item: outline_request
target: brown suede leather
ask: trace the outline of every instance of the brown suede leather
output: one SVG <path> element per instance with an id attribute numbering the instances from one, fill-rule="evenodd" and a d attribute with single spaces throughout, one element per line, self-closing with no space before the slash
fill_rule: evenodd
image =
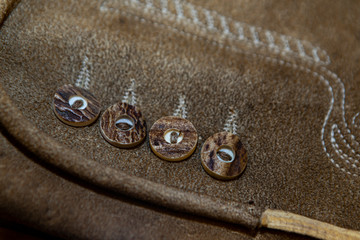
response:
<path id="1" fill-rule="evenodd" d="M 360 138 L 360 76 L 359 72 L 360 44 L 359 2 L 353 1 L 218 1 L 175 1 L 148 0 L 62 1 L 19 1 L 3 23 L 0 32 L 0 120 L 6 138 L 1 138 L 0 199 L 1 215 L 48 233 L 67 238 L 94 239 L 142 238 L 147 239 L 204 239 L 214 238 L 237 239 L 301 239 L 306 237 L 256 228 L 262 211 L 268 208 L 285 210 L 350 229 L 359 230 Z M 195 126 L 199 135 L 198 147 L 189 159 L 175 163 L 161 160 L 152 153 L 147 138 L 141 146 L 131 149 L 119 149 L 107 143 L 99 133 L 99 121 L 89 127 L 75 128 L 59 122 L 52 110 L 52 99 L 57 88 L 65 84 L 75 84 L 85 55 L 91 64 L 89 90 L 101 101 L 103 110 L 122 99 L 131 79 L 135 79 L 138 102 L 150 128 L 157 119 L 174 113 L 180 93 L 186 96 L 187 117 Z M 238 109 L 237 132 L 248 152 L 248 165 L 241 177 L 232 181 L 219 181 L 210 177 L 201 167 L 200 150 L 205 140 L 215 133 L 222 132 L 231 107 Z M 7 16 L 16 1 L 0 1 L 1 17 Z"/>

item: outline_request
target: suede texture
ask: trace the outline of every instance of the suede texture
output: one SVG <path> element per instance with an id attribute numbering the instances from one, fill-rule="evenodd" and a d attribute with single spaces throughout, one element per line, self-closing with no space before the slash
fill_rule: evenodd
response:
<path id="1" fill-rule="evenodd" d="M 360 86 L 359 62 L 360 54 L 360 7 L 357 1 L 305 1 L 299 2 L 277 1 L 169 1 L 166 8 L 158 1 L 69 1 L 40 1 L 20 1 L 3 23 L 0 32 L 0 81 L 2 94 L 0 119 L 6 139 L 2 137 L 1 180 L 1 212 L 5 216 L 51 234 L 65 238 L 96 239 L 142 238 L 147 239 L 171 238 L 194 239 L 222 238 L 231 239 L 290 239 L 307 237 L 255 228 L 262 211 L 268 208 L 285 210 L 350 229 L 359 230 L 360 122 L 359 118 Z M 99 133 L 99 121 L 87 127 L 76 128 L 65 125 L 57 119 L 51 107 L 55 90 L 65 84 L 75 84 L 86 55 L 91 63 L 89 89 L 101 102 L 103 110 L 122 99 L 131 79 L 135 79 L 138 102 L 149 128 L 159 118 L 173 114 L 177 106 L 180 93 L 185 96 L 187 119 L 193 123 L 199 135 L 198 147 L 189 159 L 175 163 L 161 160 L 151 152 L 148 141 L 133 149 L 119 149 L 107 143 Z M 236 131 L 248 152 L 248 165 L 241 177 L 231 181 L 219 181 L 212 178 L 203 170 L 200 160 L 200 150 L 206 139 L 215 133 L 223 131 L 231 107 L 239 112 Z M 288 36 L 289 51 L 280 34 Z M 192 13 L 196 10 L 198 22 Z"/>

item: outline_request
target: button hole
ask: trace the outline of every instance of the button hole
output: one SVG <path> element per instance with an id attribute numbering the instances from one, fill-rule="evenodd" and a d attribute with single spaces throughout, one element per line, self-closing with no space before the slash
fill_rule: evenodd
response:
<path id="1" fill-rule="evenodd" d="M 169 129 L 165 132 L 164 137 L 165 141 L 168 143 L 172 144 L 176 144 L 180 143 L 183 139 L 184 135 L 180 130 L 176 129 Z"/>
<path id="2" fill-rule="evenodd" d="M 232 148 L 228 146 L 224 145 L 222 146 L 220 146 L 216 154 L 219 160 L 225 162 L 232 162 L 235 158 L 235 154 Z"/>
<path id="3" fill-rule="evenodd" d="M 86 108 L 88 104 L 85 98 L 78 96 L 72 96 L 69 100 L 69 104 L 71 108 L 82 110 Z"/>
<path id="4" fill-rule="evenodd" d="M 123 131 L 127 131 L 131 130 L 134 126 L 134 122 L 133 119 L 126 115 L 122 115 L 124 116 L 120 116 L 120 117 L 115 123 L 116 127 L 121 130 Z"/>

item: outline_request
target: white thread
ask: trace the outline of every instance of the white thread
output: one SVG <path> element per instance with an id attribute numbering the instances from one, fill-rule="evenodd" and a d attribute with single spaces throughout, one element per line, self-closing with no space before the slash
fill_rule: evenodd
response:
<path id="1" fill-rule="evenodd" d="M 146 4 L 146 8 L 153 8 L 153 1 L 151 0 L 145 0 Z"/>
<path id="2" fill-rule="evenodd" d="M 269 47 L 272 48 L 279 48 L 275 45 L 274 38 L 271 32 L 267 30 L 266 32 L 265 30 L 265 33 L 267 40 L 269 44 Z"/>
<path id="3" fill-rule="evenodd" d="M 249 28 L 252 35 L 252 37 L 254 45 L 257 45 L 255 46 L 259 45 L 260 41 L 258 35 L 258 34 L 255 27 L 254 26 L 250 26 Z"/>
<path id="4" fill-rule="evenodd" d="M 284 46 L 280 47 L 280 46 L 275 47 L 271 41 L 269 43 L 265 43 L 260 40 L 258 31 L 262 31 L 261 28 L 257 28 L 243 23 L 240 28 L 236 28 L 237 33 L 233 33 L 230 29 L 223 26 L 222 32 L 214 26 L 214 19 L 222 19 L 225 17 L 227 27 L 231 24 L 238 25 L 238 23 L 232 19 L 229 19 L 215 11 L 210 11 L 206 9 L 198 7 L 194 7 L 193 5 L 185 1 L 173 0 L 176 8 L 176 14 L 169 12 L 167 6 L 168 2 L 165 0 L 161 0 L 161 7 L 157 7 L 153 4 L 147 6 L 139 1 L 131 0 L 115 1 L 117 0 L 105 0 L 101 6 L 101 11 L 106 11 L 105 9 L 119 12 L 119 9 L 104 7 L 104 3 L 122 4 L 127 6 L 129 5 L 138 10 L 143 11 L 145 10 L 152 13 L 152 23 L 156 25 L 154 22 L 158 21 L 158 17 L 168 17 L 169 20 L 174 19 L 179 19 L 178 23 L 184 23 L 185 26 L 194 25 L 204 30 L 210 30 L 218 33 L 223 36 L 221 37 L 244 41 L 251 46 L 265 46 L 268 50 L 272 51 L 276 54 L 281 53 L 282 56 L 287 57 L 295 57 L 313 63 L 326 65 L 330 63 L 330 59 L 327 53 L 323 50 L 313 46 L 311 43 L 293 38 L 288 36 L 272 33 L 275 43 L 275 38 L 282 41 Z M 199 11 L 204 13 L 207 22 L 204 24 L 199 20 L 197 14 Z M 184 16 L 183 10 L 185 7 L 190 9 L 191 18 Z M 290 47 L 289 41 L 298 45 L 298 51 L 293 51 Z M 244 25 L 250 29 L 250 37 L 243 30 Z M 308 52 L 313 52 L 312 56 L 307 55 L 304 47 L 306 47 Z M 317 54 L 321 51 L 321 57 Z M 140 21 L 144 22 L 143 17 Z"/>
<path id="5" fill-rule="evenodd" d="M 237 30 L 238 28 L 238 38 L 241 40 L 245 40 L 244 31 L 243 27 L 239 22 L 235 22 L 235 26 Z"/>
<path id="6" fill-rule="evenodd" d="M 297 46 L 300 56 L 304 57 L 305 56 L 306 56 L 304 49 L 304 47 L 300 40 L 297 40 L 296 42 Z"/>
<path id="7" fill-rule="evenodd" d="M 174 2 L 177 15 L 177 18 L 180 19 L 184 18 L 183 11 L 182 7 L 179 1 L 180 0 L 173 0 L 173 2 Z"/>
<path id="8" fill-rule="evenodd" d="M 79 74 L 77 79 L 76 80 L 75 85 L 78 87 L 80 87 L 88 90 L 90 86 L 90 74 L 89 69 L 91 65 L 91 62 L 90 64 L 87 56 L 85 56 L 83 61 L 82 62 L 82 67 Z"/>
<path id="9" fill-rule="evenodd" d="M 100 11 L 103 12 L 107 11 L 110 9 L 106 6 L 102 4 L 105 2 L 103 2 L 100 7 Z"/>
<path id="10" fill-rule="evenodd" d="M 350 135 L 351 140 L 351 144 L 353 144 L 357 146 L 357 147 L 360 145 L 356 138 L 351 132 L 347 125 L 345 117 L 345 88 L 343 83 L 339 77 L 334 73 L 327 69 L 323 67 L 319 68 L 324 72 L 330 77 L 336 81 L 340 86 L 342 95 L 341 101 L 342 119 L 344 127 L 349 135 Z"/>
<path id="11" fill-rule="evenodd" d="M 356 174 L 348 171 L 342 167 L 331 158 L 331 154 L 327 150 L 324 139 L 324 132 L 332 111 L 334 103 L 334 97 L 332 88 L 330 85 L 328 80 L 322 75 L 316 72 L 312 71 L 308 68 L 287 62 L 286 61 L 285 65 L 294 69 L 299 69 L 308 73 L 310 73 L 314 76 L 317 76 L 318 79 L 326 84 L 331 95 L 330 107 L 324 120 L 323 126 L 321 130 L 321 142 L 323 146 L 324 151 L 334 165 L 342 171 L 352 176 L 359 176 Z M 209 41 L 207 38 L 199 36 L 195 34 L 183 31 L 172 26 L 161 23 L 157 23 L 152 20 L 151 23 L 159 26 L 164 27 L 184 35 L 193 37 L 195 40 L 199 37 Z M 282 55 L 285 51 L 289 51 L 292 55 L 296 56 L 296 53 L 290 49 L 289 40 L 294 41 L 300 41 L 287 36 L 280 35 L 281 40 L 282 39 L 284 47 L 283 46 Z M 345 91 L 342 83 L 340 79 L 335 74 L 323 67 L 321 69 L 332 78 L 336 77 L 335 81 L 339 82 L 342 89 L 343 98 L 342 102 L 343 118 L 344 119 L 344 109 Z M 226 49 L 230 49 L 240 53 L 247 54 L 251 56 L 256 56 L 265 59 L 264 57 L 258 54 L 252 53 L 250 54 L 239 49 L 235 47 L 226 46 Z M 324 50 L 321 50 L 326 57 L 326 61 L 322 60 L 319 62 L 322 64 L 330 64 L 330 59 Z M 141 21 L 146 21 L 146 20 L 135 15 L 130 15 L 130 16 L 140 20 Z M 314 58 L 309 58 L 304 52 L 305 56 L 302 58 L 306 60 L 311 60 L 311 59 L 315 62 Z M 271 62 L 282 64 L 278 59 L 271 59 Z M 346 132 L 351 133 L 349 129 L 346 128 L 347 126 L 345 119 L 343 122 L 346 129 Z M 221 47 L 223 45 L 214 41 L 210 42 Z M 356 137 L 352 135 L 351 137 L 354 141 Z M 239 40 L 239 35 L 235 37 Z M 312 46 L 310 43 L 304 42 L 309 45 Z M 122 12 L 128 15 L 129 13 Z M 117 10 L 119 13 L 120 11 L 118 8 Z M 245 34 L 243 38 L 246 38 Z M 302 43 L 301 46 L 305 46 Z M 133 1 L 130 2 L 134 3 Z M 135 7 L 138 8 L 138 6 Z"/>
<path id="12" fill-rule="evenodd" d="M 228 35 L 230 33 L 228 23 L 227 25 L 226 17 L 224 16 L 220 16 L 221 25 L 223 29 L 223 33 L 224 35 Z"/>
<path id="13" fill-rule="evenodd" d="M 168 0 L 161 0 L 161 10 L 163 14 L 167 14 L 168 12 Z"/>
<path id="14" fill-rule="evenodd" d="M 134 106 L 137 102 L 136 97 L 136 84 L 135 79 L 130 79 L 131 83 L 130 86 L 126 92 L 125 90 L 125 94 L 123 98 L 122 102 L 127 103 Z"/>
<path id="15" fill-rule="evenodd" d="M 341 159 L 343 159 L 346 163 L 355 168 L 358 168 L 357 163 L 358 165 L 359 161 L 358 159 L 355 159 L 342 151 L 337 143 L 334 135 L 334 131 L 337 126 L 336 124 L 333 124 L 331 132 L 331 141 L 332 147 L 333 147 L 335 151 Z M 339 133 L 341 134 L 340 131 Z"/>
<path id="16" fill-rule="evenodd" d="M 237 130 L 237 123 L 236 123 L 238 119 L 238 111 L 232 108 L 230 108 L 229 112 L 229 116 L 224 126 L 224 131 L 225 131 L 236 134 Z"/>
<path id="17" fill-rule="evenodd" d="M 198 25 L 199 24 L 200 24 L 198 17 L 198 13 L 196 9 L 195 9 L 193 5 L 189 4 L 188 6 L 190 10 L 191 15 L 194 23 Z"/>
<path id="18" fill-rule="evenodd" d="M 327 87 L 328 87 L 328 91 L 330 92 L 331 96 L 330 106 L 326 116 L 325 117 L 322 129 L 321 130 L 321 142 L 323 146 L 323 149 L 327 156 L 334 165 L 343 172 L 349 175 L 354 177 L 358 177 L 359 175 L 355 173 L 353 173 L 340 166 L 331 156 L 327 149 L 324 138 L 325 128 L 327 124 L 333 109 L 334 101 L 334 96 L 332 87 L 330 85 L 329 81 L 324 77 L 318 73 L 316 73 L 307 68 L 301 67 L 303 66 L 298 66 L 295 64 L 291 64 L 292 66 L 306 72 L 311 73 L 313 74 L 311 75 L 317 76 L 320 81 L 324 82 Z M 352 158 L 353 159 L 355 163 L 353 164 L 358 163 L 358 162 Z M 331 143 L 335 140 L 331 139 Z M 277 63 L 278 62 L 280 61 L 276 59 Z M 342 158 L 346 161 L 343 156 Z M 334 76 L 333 73 L 332 76 Z"/>
<path id="19" fill-rule="evenodd" d="M 283 43 L 284 47 L 284 51 L 287 52 L 291 52 L 291 47 L 290 49 L 289 41 L 287 37 L 288 36 L 282 35 L 281 34 L 281 39 Z"/>
<path id="20" fill-rule="evenodd" d="M 211 15 L 209 10 L 203 9 L 203 11 L 206 17 L 207 22 L 207 26 L 209 30 L 215 30 L 216 28 L 214 27 L 214 23 L 212 15 Z"/>
<path id="21" fill-rule="evenodd" d="M 178 106 L 174 112 L 173 116 L 178 116 L 184 118 L 188 117 L 187 116 L 186 104 L 185 99 L 185 95 L 180 95 L 179 98 L 179 102 Z"/>
<path id="22" fill-rule="evenodd" d="M 352 119 L 352 124 L 355 128 L 359 128 L 359 125 L 356 123 L 355 122 L 357 117 L 359 116 L 360 112 L 359 112 L 355 114 Z"/>
<path id="23" fill-rule="evenodd" d="M 318 55 L 318 48 L 313 48 L 312 51 L 313 57 L 315 61 L 315 62 L 319 62 L 320 60 L 319 56 Z"/>
<path id="24" fill-rule="evenodd" d="M 359 158 L 360 158 L 360 154 L 356 153 L 355 149 L 350 146 L 350 145 L 344 136 L 341 132 L 340 129 L 339 129 L 337 124 L 335 124 L 333 125 L 335 129 L 339 135 L 344 145 L 350 150 L 352 154 Z"/>

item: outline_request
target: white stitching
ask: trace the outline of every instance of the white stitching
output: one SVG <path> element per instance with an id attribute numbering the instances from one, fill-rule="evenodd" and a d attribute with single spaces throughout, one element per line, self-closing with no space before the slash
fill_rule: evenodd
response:
<path id="1" fill-rule="evenodd" d="M 82 62 L 82 66 L 77 79 L 76 80 L 75 85 L 78 87 L 80 87 L 88 90 L 90 86 L 90 73 L 89 68 L 90 70 L 91 64 L 87 56 L 85 56 L 83 61 Z"/>
<path id="2" fill-rule="evenodd" d="M 244 31 L 242 24 L 238 22 L 237 23 L 236 21 L 235 26 L 238 30 L 238 36 L 240 40 L 245 40 Z"/>
<path id="3" fill-rule="evenodd" d="M 193 20 L 194 23 L 198 25 L 200 24 L 198 17 L 198 13 L 197 10 L 192 6 L 194 5 L 189 4 L 188 6 L 190 10 L 191 16 Z"/>
<path id="4" fill-rule="evenodd" d="M 131 83 L 129 88 L 125 91 L 125 96 L 124 94 L 122 102 L 127 103 L 134 106 L 137 102 L 136 95 L 136 84 L 135 79 L 131 79 L 130 81 Z"/>
<path id="5" fill-rule="evenodd" d="M 242 23 L 240 24 L 232 19 L 228 18 L 227 25 L 231 24 L 235 26 L 240 26 L 240 28 L 235 29 L 235 33 L 229 28 L 227 32 L 226 28 L 221 31 L 214 26 L 214 19 L 218 19 L 221 20 L 224 16 L 214 11 L 210 11 L 200 7 L 196 7 L 184 1 L 177 0 L 173 0 L 176 7 L 176 14 L 167 10 L 167 2 L 163 0 L 155 0 L 160 2 L 161 7 L 157 7 L 152 3 L 151 12 L 154 15 L 150 17 L 156 22 L 159 21 L 158 17 L 167 17 L 170 19 L 177 19 L 182 21 L 178 21 L 179 24 L 184 20 L 185 26 L 189 26 L 193 25 L 204 30 L 206 29 L 221 34 L 220 38 L 224 38 L 226 37 L 238 41 L 242 41 L 252 46 L 258 47 L 260 46 L 265 47 L 269 50 L 275 52 L 276 54 L 281 53 L 283 57 L 294 57 L 299 58 L 308 62 L 320 64 L 330 64 L 330 59 L 326 51 L 314 46 L 310 43 L 306 41 L 301 41 L 297 39 L 272 32 L 274 40 L 279 39 L 283 42 L 284 47 L 273 48 L 273 45 L 262 42 L 258 34 L 265 31 L 260 28 L 252 26 Z M 105 0 L 101 5 L 100 10 L 103 11 L 115 9 L 113 7 L 109 7 L 109 5 L 123 4 L 129 6 L 141 11 L 147 6 L 136 0 Z M 204 13 L 207 22 L 205 24 L 200 21 L 197 16 L 199 11 Z M 185 16 L 183 10 L 185 8 L 190 9 L 190 17 Z M 248 27 L 250 31 L 250 37 L 243 31 L 244 26 Z M 290 48 L 290 41 L 298 46 L 297 50 Z M 145 11 L 151 10 L 148 6 Z M 306 54 L 306 52 L 311 53 L 311 55 Z M 119 8 L 116 9 L 120 11 Z M 169 14 L 164 14 L 165 12 Z"/>
<path id="6" fill-rule="evenodd" d="M 254 26 L 250 26 L 249 28 L 252 35 L 252 37 L 254 45 L 256 45 L 256 46 L 260 44 L 260 42 L 258 34 L 255 27 Z"/>
<path id="7" fill-rule="evenodd" d="M 224 35 L 228 35 L 230 33 L 228 23 L 227 25 L 226 17 L 224 16 L 220 16 L 221 25 L 223 29 L 223 33 Z"/>
<path id="8" fill-rule="evenodd" d="M 208 29 L 211 30 L 216 30 L 215 26 L 214 25 L 214 20 L 212 15 L 211 15 L 209 10 L 203 9 L 202 10 L 206 17 L 207 25 Z"/>
<path id="9" fill-rule="evenodd" d="M 291 52 L 291 47 L 290 49 L 289 41 L 287 37 L 288 36 L 282 35 L 281 34 L 281 39 L 284 46 L 284 51 L 287 52 Z"/>
<path id="10" fill-rule="evenodd" d="M 350 143 L 353 145 L 356 145 L 356 147 L 359 147 L 360 144 L 359 143 L 356 139 L 357 138 L 353 135 L 348 127 L 345 117 L 345 95 L 345 88 L 343 83 L 339 77 L 337 75 L 326 68 L 324 67 L 319 68 L 326 74 L 333 79 L 340 85 L 341 91 L 342 96 L 341 101 L 342 119 L 344 127 L 345 128 L 347 133 L 349 134 L 351 141 Z"/>
<path id="11" fill-rule="evenodd" d="M 335 125 L 334 130 L 336 129 L 336 130 L 340 137 L 344 145 L 349 149 L 352 154 L 359 158 L 360 158 L 360 154 L 356 153 L 355 149 L 350 145 L 342 133 L 337 124 L 333 124 Z"/>
<path id="12" fill-rule="evenodd" d="M 331 157 L 331 153 L 328 152 L 325 141 L 325 130 L 334 106 L 334 98 L 333 89 L 327 79 L 321 74 L 303 66 L 277 59 L 263 56 L 255 53 L 249 53 L 232 46 L 226 46 L 226 49 L 230 49 L 236 52 L 246 54 L 250 56 L 263 58 L 268 61 L 303 71 L 316 77 L 326 85 L 331 96 L 330 106 L 324 120 L 323 126 L 321 130 L 321 141 L 324 151 L 329 158 L 331 163 L 342 171 L 352 176 L 358 176 L 358 175 L 347 170 L 341 166 Z M 310 43 L 296 39 L 283 35 L 277 35 L 282 41 L 284 46 L 281 53 L 283 57 L 288 51 L 294 56 L 296 56 L 296 52 L 291 49 L 290 46 L 289 41 L 295 42 L 299 40 L 298 48 L 299 56 L 302 55 L 302 59 L 315 63 L 328 64 L 330 63 L 330 59 L 324 50 L 316 48 L 314 55 L 314 47 L 311 48 L 313 57 L 310 57 L 306 55 L 303 43 L 306 43 L 312 46 Z M 324 67 L 320 67 L 321 70 L 338 84 L 340 84 L 342 95 L 341 107 L 343 118 L 343 123 L 347 133 L 351 134 L 351 140 L 354 144 L 358 144 L 355 137 L 347 127 L 347 124 L 345 120 L 345 111 L 344 107 L 345 97 L 345 90 L 341 79 L 334 73 Z M 190 32 L 183 31 L 173 26 L 158 22 L 155 19 L 149 22 L 157 26 L 163 27 L 187 36 L 193 37 L 194 39 L 201 38 L 221 47 L 224 47 L 221 43 L 214 41 L 208 39 Z M 143 22 L 149 21 L 145 19 L 136 15 L 116 9 L 116 11 L 137 19 Z M 212 28 L 213 22 L 213 18 L 211 17 L 207 19 L 207 28 Z M 239 28 L 237 28 L 239 36 L 235 37 L 239 39 L 244 36 L 244 41 L 248 41 L 246 35 L 241 35 Z M 320 59 L 318 55 L 319 50 L 326 59 L 318 61 L 316 56 Z M 232 22 L 236 26 L 240 26 L 241 30 L 243 25 L 238 22 Z M 187 19 L 186 20 L 193 24 L 196 20 Z M 210 11 L 201 9 L 204 13 L 207 12 L 210 16 Z M 152 9 L 152 13 L 157 14 L 156 9 Z M 253 32 L 258 32 L 256 31 L 261 28 L 254 28 Z M 258 37 L 259 44 L 264 44 L 259 38 Z M 214 27 L 213 26 L 214 31 L 219 30 Z M 198 25 L 203 25 L 200 21 Z M 134 7 L 138 9 L 139 5 Z M 132 0 L 130 3 L 134 3 Z M 311 58 L 314 61 L 310 61 Z M 194 19 L 194 16 L 191 17 Z"/>
<path id="13" fill-rule="evenodd" d="M 352 124 L 355 128 L 359 128 L 359 125 L 356 123 L 355 122 L 357 117 L 359 116 L 360 112 L 359 112 L 355 114 L 352 119 Z"/>
<path id="14" fill-rule="evenodd" d="M 316 47 L 312 49 L 312 54 L 316 62 L 319 62 L 320 60 L 319 56 L 318 55 L 318 48 Z"/>
<path id="15" fill-rule="evenodd" d="M 297 40 L 296 42 L 297 46 L 300 56 L 305 57 L 306 55 L 304 49 L 304 47 L 300 40 Z"/>
<path id="16" fill-rule="evenodd" d="M 275 45 L 274 38 L 272 35 L 273 34 L 269 31 L 265 31 L 265 33 L 267 40 L 269 44 L 270 49 L 271 48 L 275 48 L 278 49 L 278 47 L 279 46 Z"/>
<path id="17" fill-rule="evenodd" d="M 237 129 L 238 111 L 235 109 L 234 108 L 230 108 L 229 110 L 228 117 L 224 126 L 224 131 L 225 131 L 236 134 L 237 130 Z"/>
<path id="18" fill-rule="evenodd" d="M 175 110 L 173 115 L 175 116 L 179 116 L 180 117 L 185 118 L 187 117 L 186 102 L 185 103 L 186 98 L 185 95 L 180 95 L 179 98 L 179 102 L 178 106 Z"/>
<path id="19" fill-rule="evenodd" d="M 168 0 L 161 0 L 161 9 L 162 13 L 167 14 L 168 12 Z"/>
<path id="20" fill-rule="evenodd" d="M 184 18 L 182 6 L 179 1 L 180 0 L 173 0 L 173 3 L 174 1 L 177 17 L 179 19 L 180 19 Z"/>
<path id="21" fill-rule="evenodd" d="M 344 160 L 347 164 L 354 168 L 358 168 L 360 166 L 356 165 L 360 162 L 359 161 L 358 159 L 355 159 L 347 154 L 342 150 L 339 147 L 338 143 L 337 143 L 334 135 L 334 131 L 337 127 L 337 125 L 335 124 L 333 124 L 331 132 L 331 144 L 333 148 L 340 158 Z M 342 137 L 341 133 L 338 128 L 338 134 Z"/>
<path id="22" fill-rule="evenodd" d="M 145 4 L 146 8 L 153 8 L 153 4 L 152 0 L 145 0 L 146 4 L 146 6 Z"/>

